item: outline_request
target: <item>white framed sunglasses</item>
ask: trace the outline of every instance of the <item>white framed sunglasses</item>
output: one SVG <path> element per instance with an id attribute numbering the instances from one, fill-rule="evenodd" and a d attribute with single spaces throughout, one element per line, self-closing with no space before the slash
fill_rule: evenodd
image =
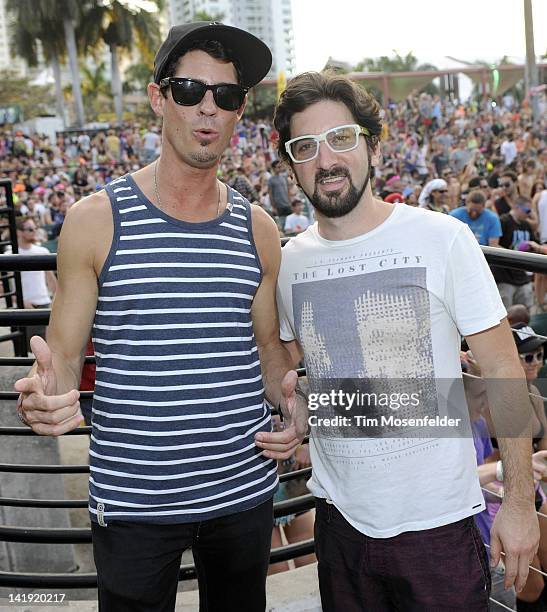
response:
<path id="1" fill-rule="evenodd" d="M 534 362 L 539 364 L 543 363 L 544 355 L 543 349 L 538 351 L 529 353 L 519 354 L 520 359 L 529 365 L 534 363 Z"/>
<path id="2" fill-rule="evenodd" d="M 354 124 L 337 126 L 317 135 L 305 135 L 294 138 L 285 143 L 285 150 L 294 163 L 302 163 L 313 160 L 318 156 L 320 143 L 324 141 L 332 152 L 337 153 L 348 152 L 358 147 L 360 134 L 371 136 L 367 128 Z"/>

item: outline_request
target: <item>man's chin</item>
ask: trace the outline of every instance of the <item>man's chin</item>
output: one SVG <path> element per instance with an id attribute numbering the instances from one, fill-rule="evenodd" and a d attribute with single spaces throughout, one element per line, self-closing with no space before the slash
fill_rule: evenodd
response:
<path id="1" fill-rule="evenodd" d="M 209 150 L 203 150 L 194 152 L 189 155 L 190 159 L 198 166 L 204 168 L 209 168 L 217 164 L 219 160 L 220 156 L 214 152 Z"/>
<path id="2" fill-rule="evenodd" d="M 326 217 L 331 218 L 339 218 L 344 216 L 351 212 L 359 202 L 349 203 L 343 199 L 341 202 L 339 198 L 331 198 L 327 199 L 323 198 L 314 198 L 311 201 L 317 212 Z"/>

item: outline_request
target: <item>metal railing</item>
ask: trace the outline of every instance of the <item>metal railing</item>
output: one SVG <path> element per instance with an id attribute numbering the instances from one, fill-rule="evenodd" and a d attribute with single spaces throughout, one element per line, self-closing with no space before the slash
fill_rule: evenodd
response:
<path id="1" fill-rule="evenodd" d="M 7 179 L 0 179 L 0 188 L 3 192 L 4 205 L 0 207 L 0 249 L 2 250 L 6 247 L 10 247 L 13 255 L 18 253 L 18 245 L 16 225 L 16 212 L 13 200 L 12 182 Z M 0 299 L 4 299 L 7 308 L 13 308 L 15 304 L 19 309 L 23 308 L 23 297 L 20 270 L 8 269 L 0 272 L 1 287 L 0 294 Z M 0 336 L 0 342 L 13 341 L 15 354 L 21 356 L 26 354 L 26 331 L 24 326 L 12 327 L 9 333 Z"/>
<path id="2" fill-rule="evenodd" d="M 96 573 L 69 574 L 0 572 L 0 587 L 47 588 L 94 588 L 98 585 Z M 0 526 L 0 541 L 11 542 L 71 544 L 91 542 L 91 530 L 78 528 L 43 528 Z M 547 273 L 547 256 L 517 252 L 491 247 L 482 247 L 487 260 L 492 264 Z M 0 255 L 0 272 L 34 270 L 56 270 L 56 254 L 32 256 L 12 255 Z M 0 464 L 0 473 L 27 473 L 60 474 L 89 473 L 89 465 L 46 465 Z M 0 325 L 46 325 L 49 321 L 49 309 L 26 310 L 20 308 L 0 311 Z M 88 500 L 75 500 L 0 498 L 0 506 L 35 508 L 86 508 Z M 281 562 L 312 553 L 314 549 L 313 539 L 271 550 L 270 562 Z M 279 517 L 308 510 L 314 507 L 314 498 L 309 494 L 274 504 L 274 517 Z M 33 431 L 25 427 L 0 427 L 0 435 L 13 436 L 36 436 Z M 0 358 L 0 365 L 30 365 L 34 361 L 27 357 Z M 311 467 L 279 476 L 281 482 L 301 477 L 308 477 L 311 473 Z M 195 566 L 184 565 L 180 567 L 179 581 L 196 578 Z M 0 391 L 0 400 L 15 400 L 19 394 L 9 391 Z M 63 435 L 89 435 L 92 427 L 82 427 Z M 81 392 L 81 398 L 91 398 L 94 392 Z M 94 357 L 86 357 L 86 363 L 94 363 Z M 299 369 L 298 376 L 305 376 L 305 370 Z"/>

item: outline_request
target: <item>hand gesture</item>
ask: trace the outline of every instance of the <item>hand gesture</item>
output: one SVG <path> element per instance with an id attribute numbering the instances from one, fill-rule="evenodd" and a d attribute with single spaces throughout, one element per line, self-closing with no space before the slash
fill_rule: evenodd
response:
<path id="1" fill-rule="evenodd" d="M 22 420 L 38 434 L 58 436 L 77 427 L 83 419 L 79 401 L 79 391 L 73 390 L 61 395 L 57 395 L 57 379 L 53 367 L 51 350 L 45 341 L 41 337 L 35 336 L 31 339 L 31 347 L 36 359 L 36 372 L 31 376 L 17 380 L 14 388 L 21 393 L 17 405 L 17 410 Z"/>
<path id="2" fill-rule="evenodd" d="M 278 460 L 287 459 L 292 455 L 307 433 L 308 427 L 308 417 L 307 402 L 295 392 L 298 378 L 296 371 L 292 370 L 285 375 L 281 384 L 281 390 L 282 394 L 280 407 L 284 416 L 284 430 L 277 432 L 260 432 L 255 435 L 255 442 L 258 447 L 263 449 L 263 455 L 269 458 Z"/>

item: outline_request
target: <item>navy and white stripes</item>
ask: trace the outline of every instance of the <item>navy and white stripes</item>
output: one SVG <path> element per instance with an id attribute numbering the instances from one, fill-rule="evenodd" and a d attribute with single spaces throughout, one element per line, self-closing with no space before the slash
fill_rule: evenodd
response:
<path id="1" fill-rule="evenodd" d="M 241 196 L 229 188 L 229 208 L 217 219 L 203 223 L 188 223 L 170 218 L 148 201 L 129 174 L 107 186 L 114 217 L 114 236 L 112 248 L 99 279 L 99 296 L 93 332 L 97 363 L 90 456 L 90 514 L 96 522 L 98 503 L 102 522 L 114 519 L 155 523 L 188 522 L 203 520 L 252 508 L 272 496 L 277 484 L 276 463 L 263 458 L 253 441 L 256 431 L 270 431 L 270 413 L 264 402 L 262 376 L 252 327 L 251 304 L 261 278 L 261 268 L 252 237 L 250 204 Z"/>

